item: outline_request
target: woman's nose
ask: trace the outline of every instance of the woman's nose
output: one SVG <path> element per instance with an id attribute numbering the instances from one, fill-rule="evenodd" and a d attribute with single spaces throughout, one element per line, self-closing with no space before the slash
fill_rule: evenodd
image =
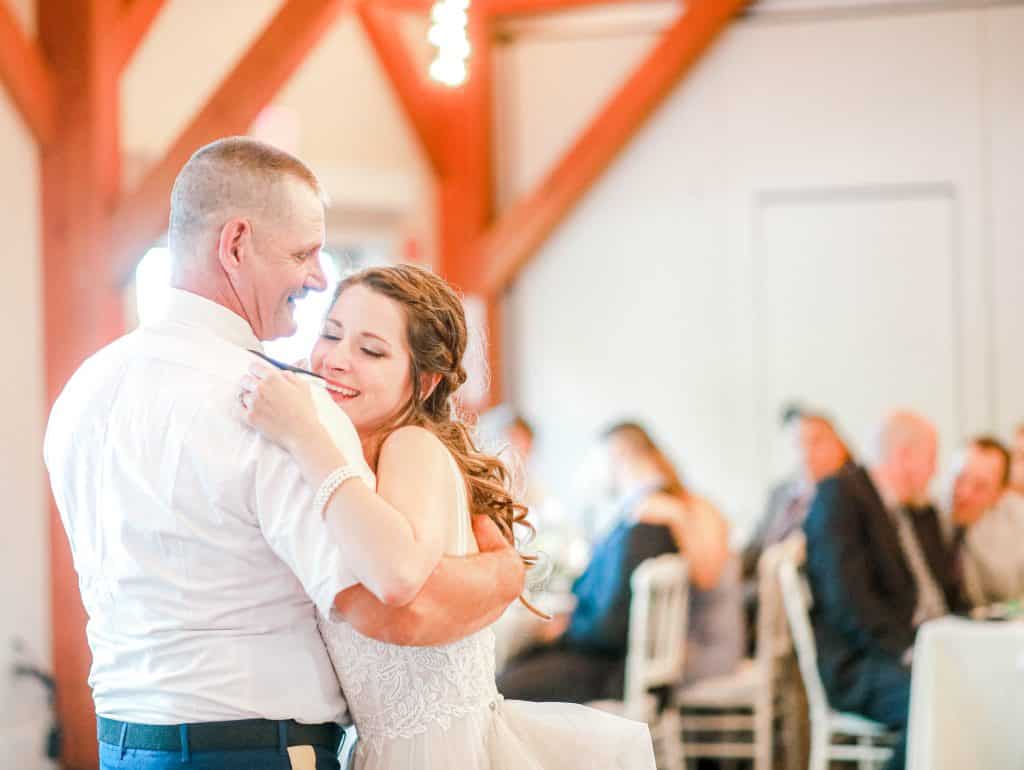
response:
<path id="1" fill-rule="evenodd" d="M 330 371 L 337 372 L 346 372 L 350 370 L 352 357 L 347 341 L 341 340 L 333 346 L 325 357 L 324 362 L 325 367 Z"/>

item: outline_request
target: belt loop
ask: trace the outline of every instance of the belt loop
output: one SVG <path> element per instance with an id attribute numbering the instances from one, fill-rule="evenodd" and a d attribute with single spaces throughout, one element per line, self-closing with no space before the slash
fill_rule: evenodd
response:
<path id="1" fill-rule="evenodd" d="M 121 726 L 119 742 L 119 758 L 123 761 L 126 751 L 126 738 L 128 726 L 129 726 L 127 722 L 122 722 Z"/>
<path id="2" fill-rule="evenodd" d="M 284 720 L 277 721 L 279 745 L 279 752 L 282 756 L 287 754 L 288 744 L 288 722 Z"/>
<path id="3" fill-rule="evenodd" d="M 179 729 L 181 748 L 181 761 L 184 763 L 189 763 L 190 761 L 189 732 L 187 723 L 179 725 Z"/>

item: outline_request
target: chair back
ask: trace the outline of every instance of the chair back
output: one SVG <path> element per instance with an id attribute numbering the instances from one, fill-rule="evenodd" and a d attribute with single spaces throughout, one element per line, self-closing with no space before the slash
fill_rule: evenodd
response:
<path id="1" fill-rule="evenodd" d="M 797 565 L 794 561 L 786 560 L 779 565 L 778 573 L 786 614 L 796 653 L 799 668 L 807 696 L 812 724 L 827 721 L 830 709 L 817 665 L 817 654 L 816 643 L 809 617 L 809 611 L 812 601 L 810 589 L 805 579 L 798 571 Z"/>
<path id="2" fill-rule="evenodd" d="M 682 678 L 684 660 L 689 590 L 687 561 L 677 554 L 667 554 L 643 561 L 634 571 L 631 577 L 632 598 L 630 606 L 624 699 L 626 716 L 643 719 L 649 689 L 662 686 L 675 687 Z"/>
<path id="3" fill-rule="evenodd" d="M 765 549 L 758 562 L 758 579 L 757 646 L 755 657 L 758 665 L 764 672 L 774 672 L 778 660 L 787 657 L 793 649 L 780 587 L 778 574 L 779 566 L 785 561 L 803 564 L 805 551 L 805 539 L 802 533 L 796 533 L 788 538 Z"/>

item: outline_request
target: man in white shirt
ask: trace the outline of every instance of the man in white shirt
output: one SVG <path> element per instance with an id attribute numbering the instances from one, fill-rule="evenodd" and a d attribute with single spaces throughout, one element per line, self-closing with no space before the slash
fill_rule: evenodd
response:
<path id="1" fill-rule="evenodd" d="M 172 191 L 169 239 L 174 258 L 173 297 L 162 319 L 129 334 L 90 357 L 72 377 L 52 409 L 43 448 L 53 491 L 70 543 L 89 620 L 87 630 L 93 661 L 90 677 L 98 717 L 101 768 L 159 768 L 187 759 L 197 768 L 334 768 L 346 705 L 317 630 L 315 609 L 326 615 L 337 605 L 364 635 L 398 644 L 436 644 L 457 640 L 492 622 L 522 589 L 522 561 L 487 522 L 475 522 L 482 554 L 462 559 L 444 559 L 419 595 L 407 606 L 386 606 L 354 582 L 314 505 L 314 494 L 289 456 L 242 423 L 238 410 L 239 383 L 261 341 L 295 333 L 294 300 L 327 284 L 318 259 L 324 238 L 324 211 L 319 184 L 312 172 L 293 156 L 253 140 L 232 137 L 201 148 L 183 168 Z"/>
<path id="2" fill-rule="evenodd" d="M 952 538 L 965 590 L 972 605 L 979 606 L 1024 598 L 1024 498 L 1007 488 L 1010 469 L 1010 453 L 998 440 L 988 437 L 980 437 L 972 440 L 964 449 L 958 458 L 950 506 L 950 521 L 953 529 Z"/>

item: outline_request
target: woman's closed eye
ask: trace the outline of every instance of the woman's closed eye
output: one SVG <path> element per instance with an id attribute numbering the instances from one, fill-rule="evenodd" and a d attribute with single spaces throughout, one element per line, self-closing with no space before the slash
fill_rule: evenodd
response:
<path id="1" fill-rule="evenodd" d="M 384 353 L 364 347 L 365 348 L 361 348 L 362 352 L 374 358 L 382 358 L 386 355 Z"/>
<path id="2" fill-rule="evenodd" d="M 322 339 L 334 342 L 339 341 L 341 339 L 339 336 L 330 334 L 326 332 L 320 334 L 321 339 Z"/>

